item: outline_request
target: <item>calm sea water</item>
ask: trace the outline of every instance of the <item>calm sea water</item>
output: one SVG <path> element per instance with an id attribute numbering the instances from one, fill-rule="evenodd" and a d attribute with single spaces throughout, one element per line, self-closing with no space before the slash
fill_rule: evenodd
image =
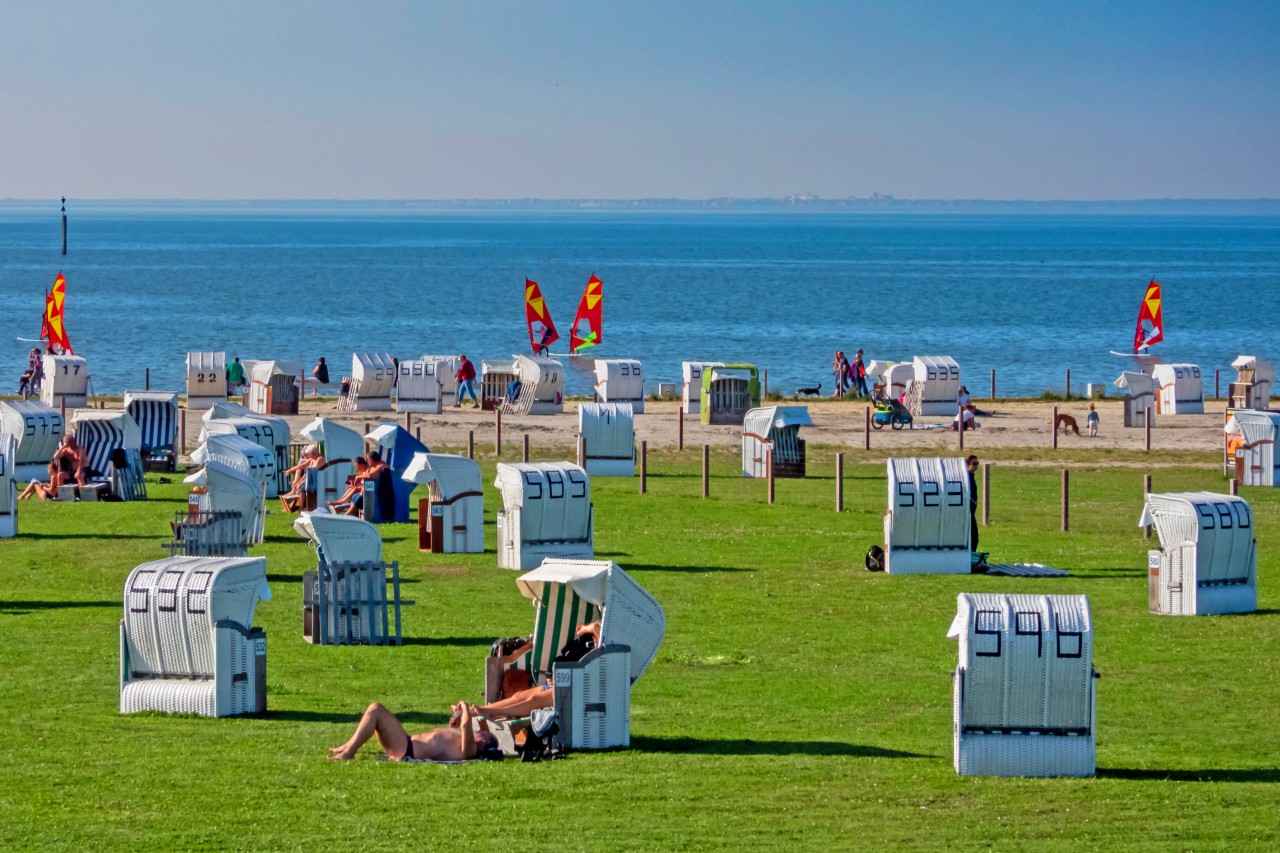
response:
<path id="1" fill-rule="evenodd" d="M 819 381 L 829 393 L 832 350 L 864 348 L 869 358 L 908 359 L 915 354 L 950 354 L 959 361 L 966 384 L 983 396 L 995 367 L 1000 394 L 1032 395 L 1062 387 L 1064 370 L 1071 367 L 1073 383 L 1109 382 L 1130 363 L 1107 352 L 1130 349 L 1138 302 L 1150 277 L 1164 285 L 1165 360 L 1199 363 L 1211 378 L 1242 351 L 1280 360 L 1280 219 L 1247 217 L 993 216 L 594 213 L 454 214 L 229 212 L 195 207 L 73 213 L 69 256 L 61 257 L 58 216 L 0 208 L 0 366 L 0 381 L 16 385 L 28 345 L 15 338 L 37 336 L 44 294 L 60 268 L 68 278 L 67 325 L 77 352 L 87 357 L 98 393 L 141 387 L 148 366 L 154 388 L 181 390 L 186 350 L 219 350 L 245 358 L 278 358 L 311 364 L 323 354 L 340 376 L 356 350 L 381 350 L 401 357 L 460 351 L 483 359 L 527 351 L 522 288 L 525 276 L 538 280 L 563 336 L 562 350 L 581 290 L 592 272 L 605 281 L 604 342 L 597 355 L 641 358 L 650 381 L 678 380 L 681 360 L 751 361 L 769 370 L 770 388 L 788 392 Z M 570 359 L 569 392 L 588 393 L 592 375 L 589 361 Z"/>

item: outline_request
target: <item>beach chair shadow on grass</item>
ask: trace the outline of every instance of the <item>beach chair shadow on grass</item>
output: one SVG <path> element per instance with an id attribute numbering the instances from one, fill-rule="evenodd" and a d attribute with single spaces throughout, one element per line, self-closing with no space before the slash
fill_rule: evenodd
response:
<path id="1" fill-rule="evenodd" d="M 744 567 L 722 566 L 667 565 L 649 564 L 628 564 L 628 571 L 640 573 L 647 571 L 689 573 L 732 573 L 753 572 L 756 570 Z"/>
<path id="2" fill-rule="evenodd" d="M 1225 782 L 1246 783 L 1280 783 L 1280 768 L 1224 769 L 1185 770 L 1152 768 L 1136 769 L 1098 767 L 1096 775 L 1100 778 L 1122 779 L 1140 781 L 1165 781 L 1221 783 Z"/>
<path id="3" fill-rule="evenodd" d="M 833 741 L 795 741 L 677 737 L 654 737 L 638 736 L 632 738 L 631 749 L 647 752 L 718 755 L 766 755 L 770 756 L 801 755 L 872 758 L 921 758 L 936 759 L 941 756 L 922 754 L 867 745 Z"/>
<path id="4" fill-rule="evenodd" d="M 118 608 L 120 604 L 119 600 L 101 601 L 10 601 L 0 600 L 0 614 L 7 615 L 27 615 L 37 611 L 64 609 L 97 608 Z"/>

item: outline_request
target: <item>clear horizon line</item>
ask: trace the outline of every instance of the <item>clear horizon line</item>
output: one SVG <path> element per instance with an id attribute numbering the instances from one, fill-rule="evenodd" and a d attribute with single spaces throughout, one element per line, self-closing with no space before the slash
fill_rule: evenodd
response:
<path id="1" fill-rule="evenodd" d="M 539 202 L 553 204 L 581 203 L 585 202 L 614 204 L 657 203 L 701 204 L 727 202 L 768 203 L 817 203 L 876 202 L 966 204 L 1153 204 L 1157 203 L 1230 204 L 1280 203 L 1280 197 L 1177 197 L 1173 196 L 1130 198 L 1050 199 L 955 197 L 904 197 L 887 194 L 825 197 L 807 193 L 782 196 L 726 196 L 704 197 L 656 196 L 568 196 L 562 197 L 528 196 L 428 198 L 332 197 L 201 197 L 159 196 L 113 197 L 95 196 L 69 199 L 71 203 L 129 203 L 146 202 L 232 204 L 286 203 L 399 204 L 491 204 Z M 5 197 L 0 202 L 28 204 L 61 203 L 61 195 L 47 198 Z"/>

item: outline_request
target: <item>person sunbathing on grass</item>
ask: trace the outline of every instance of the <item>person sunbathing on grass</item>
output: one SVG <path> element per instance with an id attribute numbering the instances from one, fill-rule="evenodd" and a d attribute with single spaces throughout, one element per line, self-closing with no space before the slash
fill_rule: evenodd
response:
<path id="1" fill-rule="evenodd" d="M 454 706 L 455 716 L 449 725 L 413 735 L 409 735 L 397 717 L 376 700 L 367 708 L 351 738 L 345 744 L 330 748 L 329 760 L 350 760 L 368 740 L 375 737 L 390 759 L 396 761 L 418 760 L 457 761 L 475 759 L 481 750 L 496 749 L 498 745 L 496 737 L 484 727 L 478 732 L 473 730 L 471 708 L 461 701 Z"/>
<path id="2" fill-rule="evenodd" d="M 552 707 L 554 703 L 554 692 L 550 680 L 546 679 L 543 683 L 514 693 L 510 696 L 485 705 L 468 707 L 471 714 L 497 721 L 529 716 L 533 710 Z M 568 643 L 557 659 L 578 659 L 587 651 L 600 644 L 601 623 L 597 621 L 579 626 L 575 632 L 575 638 Z M 502 658 L 504 665 L 509 665 L 531 650 L 533 645 L 531 640 Z M 569 653 L 570 648 L 577 649 L 575 653 Z"/>
<path id="3" fill-rule="evenodd" d="M 18 497 L 19 500 L 35 498 L 36 497 L 43 501 L 57 500 L 57 489 L 51 484 L 45 484 L 34 480 L 29 482 L 25 489 Z"/>

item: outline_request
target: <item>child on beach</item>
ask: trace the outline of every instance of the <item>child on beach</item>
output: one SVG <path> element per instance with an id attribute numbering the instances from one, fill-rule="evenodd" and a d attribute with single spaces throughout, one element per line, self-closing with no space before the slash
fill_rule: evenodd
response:
<path id="1" fill-rule="evenodd" d="M 1096 437 L 1098 433 L 1099 417 L 1094 404 L 1090 404 L 1087 416 L 1087 422 L 1088 432 L 1091 437 Z"/>

